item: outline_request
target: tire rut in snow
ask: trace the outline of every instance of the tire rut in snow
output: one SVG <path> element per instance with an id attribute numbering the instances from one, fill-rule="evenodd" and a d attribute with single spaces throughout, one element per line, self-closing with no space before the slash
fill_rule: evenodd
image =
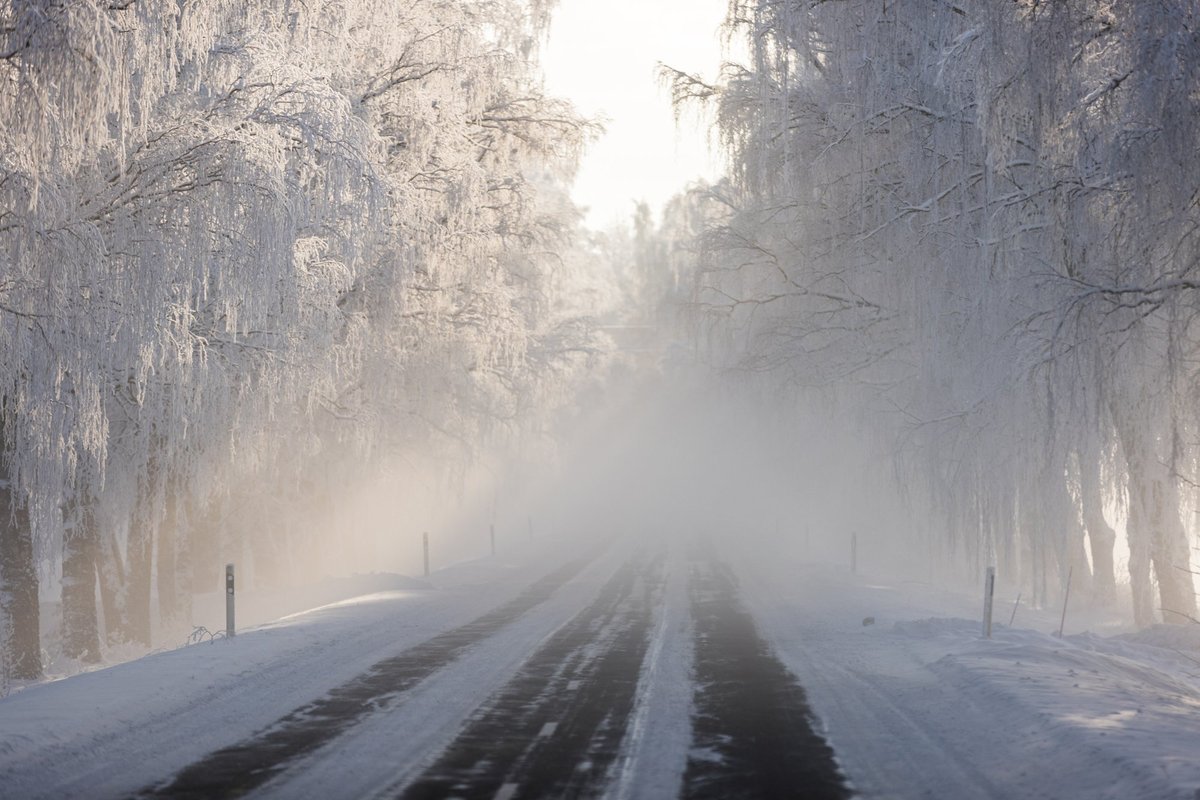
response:
<path id="1" fill-rule="evenodd" d="M 472 621 L 382 661 L 322 697 L 292 711 L 267 728 L 242 742 L 216 751 L 185 768 L 168 782 L 142 791 L 137 798 L 226 798 L 242 796 L 273 778 L 296 761 L 337 737 L 367 714 L 386 708 L 408 689 L 459 657 L 466 649 L 493 634 L 549 598 L 561 586 L 571 579 L 597 556 L 598 552 L 567 564 L 538 580 L 514 599 Z"/>
<path id="2" fill-rule="evenodd" d="M 650 637 L 653 618 L 664 584 L 662 558 L 649 563 L 627 563 L 606 585 L 597 600 L 563 627 L 530 657 L 517 676 L 484 705 L 445 752 L 423 775 L 396 794 L 404 800 L 431 800 L 435 798 L 574 798 L 599 796 L 605 790 L 626 729 Z"/>
<path id="3" fill-rule="evenodd" d="M 803 689 L 760 636 L 751 617 L 739 602 L 736 580 L 727 566 L 706 559 L 692 561 L 689 583 L 695 634 L 693 742 L 684 777 L 683 798 L 691 800 L 742 798 L 782 798 L 810 800 L 840 800 L 851 797 L 827 741 L 813 730 L 814 719 Z"/>

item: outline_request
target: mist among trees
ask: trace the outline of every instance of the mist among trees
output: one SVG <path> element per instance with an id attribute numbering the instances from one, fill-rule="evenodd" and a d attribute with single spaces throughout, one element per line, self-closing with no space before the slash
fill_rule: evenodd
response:
<path id="1" fill-rule="evenodd" d="M 1195 620 L 1194 566 L 1197 463 L 1197 221 L 1200 52 L 1196 3 L 918 2 L 733 2 L 728 33 L 747 42 L 749 60 L 727 66 L 718 83 L 665 68 L 677 105 L 707 105 L 731 164 L 727 181 L 694 194 L 692 201 L 707 218 L 697 276 L 698 341 L 717 368 L 759 379 L 796 402 L 864 429 L 910 503 L 912 516 L 976 575 L 989 562 L 1036 600 L 1058 597 L 1069 573 L 1101 604 L 1111 604 L 1127 580 L 1137 624 Z M 1114 545 L 1122 528 L 1128 566 L 1114 564 Z"/>
<path id="2" fill-rule="evenodd" d="M 913 537 L 973 580 L 988 563 L 1037 603 L 1058 599 L 1068 575 L 1095 604 L 1124 605 L 1138 625 L 1193 621 L 1200 416 L 1196 415 L 1200 260 L 1200 7 L 1188 0 L 1103 4 L 1088 2 L 731 0 L 726 34 L 736 56 L 716 78 L 662 69 L 680 114 L 708 118 L 729 169 L 723 181 L 683 192 L 661 212 L 641 206 L 623 231 L 586 231 L 569 196 L 570 177 L 597 125 L 542 91 L 537 54 L 552 8 L 538 0 L 314 4 L 78 0 L 68 4 L 8 2 L 0 11 L 0 672 L 8 681 L 43 672 L 42 629 L 57 629 L 63 657 L 87 664 L 122 643 L 156 647 L 186 631 L 193 594 L 215 589 L 224 562 L 250 563 L 261 584 L 295 579 L 324 555 L 352 546 L 336 523 L 353 488 L 388 478 L 409 498 L 456 480 L 491 452 L 519 462 L 553 462 L 556 444 L 612 376 L 647 369 L 667 382 L 680 365 L 746 400 L 746 412 L 780 431 L 776 461 L 804 464 L 803 432 L 816 424 L 855 435 L 854 447 L 885 471 L 904 518 L 878 519 L 879 536 Z M 655 329 L 659 359 L 623 357 L 616 326 Z"/>
<path id="3" fill-rule="evenodd" d="M 93 662 L 115 641 L 151 644 L 152 629 L 187 617 L 192 592 L 216 588 L 218 563 L 251 558 L 262 581 L 288 573 L 293 552 L 315 544 L 344 491 L 403 458 L 449 474 L 491 440 L 538 436 L 572 374 L 590 363 L 595 344 L 575 294 L 586 282 L 561 255 L 578 221 L 563 189 L 591 126 L 565 102 L 544 96 L 533 61 L 546 10 L 517 3 L 113 3 L 84 1 L 64 4 L 12 3 L 0 10 L 0 139 L 4 156 L 0 166 L 0 415 L 4 674 L 25 679 L 41 672 L 37 594 L 61 599 L 62 645 L 67 657 Z"/>

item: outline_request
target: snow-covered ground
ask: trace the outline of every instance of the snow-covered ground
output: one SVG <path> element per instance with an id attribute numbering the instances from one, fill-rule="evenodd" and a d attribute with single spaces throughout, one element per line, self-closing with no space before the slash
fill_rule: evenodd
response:
<path id="1" fill-rule="evenodd" d="M 745 605 L 779 657 L 798 677 L 853 789 L 865 798 L 1197 798 L 1200 791 L 1200 626 L 1179 626 L 1106 638 L 1086 632 L 1055 638 L 1056 615 L 1022 610 L 1013 629 L 998 624 L 992 640 L 981 639 L 976 597 L 784 557 L 756 561 L 727 550 Z M 591 544 L 540 544 L 498 559 L 465 564 L 433 574 L 426 589 L 379 592 L 245 630 L 234 641 L 206 643 L 23 689 L 0 701 L 0 797 L 123 797 L 164 781 L 216 749 L 246 740 L 294 709 L 363 673 L 370 665 L 459 626 L 510 600 L 555 567 L 581 556 Z M 367 715 L 320 750 L 257 789 L 257 796 L 362 797 L 394 792 L 430 765 L 544 642 L 592 602 L 623 563 L 644 556 L 646 547 L 624 540 L 602 551 L 548 598 L 488 635 L 405 693 L 402 701 Z M 679 791 L 691 749 L 692 643 L 688 579 L 696 551 L 684 542 L 667 548 L 664 583 L 656 591 L 652 637 L 607 793 L 620 798 L 671 797 Z"/>
<path id="2" fill-rule="evenodd" d="M 845 566 L 804 564 L 784 559 L 738 565 L 744 597 L 775 650 L 803 684 L 855 789 L 866 797 L 927 798 L 1200 798 L 1200 626 L 1163 626 L 1140 633 L 1103 637 L 1086 632 L 1057 638 L 1058 612 L 1020 609 L 1013 628 L 1006 627 L 1014 598 L 997 598 L 993 639 L 981 637 L 982 598 L 869 574 L 852 577 Z"/>
<path id="3" fill-rule="evenodd" d="M 213 750 L 248 737 L 304 703 L 349 680 L 379 660 L 461 624 L 514 597 L 553 565 L 573 555 L 568 548 L 541 544 L 537 552 L 517 552 L 513 557 L 465 564 L 433 574 L 430 590 L 381 592 L 343 601 L 240 632 L 234 640 L 205 642 L 72 677 L 31 686 L 0 700 L 0 798 L 120 797 L 164 779 Z M 600 559 L 555 597 L 557 617 L 571 615 L 612 567 L 612 556 Z M 531 643 L 510 629 L 501 656 L 517 663 Z M 463 687 L 441 686 L 449 699 Z M 546 631 L 536 630 L 529 634 L 535 642 Z M 542 621 L 552 627 L 558 617 Z"/>

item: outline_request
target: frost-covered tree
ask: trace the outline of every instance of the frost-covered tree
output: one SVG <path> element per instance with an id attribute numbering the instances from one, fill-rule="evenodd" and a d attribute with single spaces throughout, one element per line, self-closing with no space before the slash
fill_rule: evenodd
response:
<path id="1" fill-rule="evenodd" d="M 875 434 L 882 452 L 894 455 L 904 489 L 922 488 L 946 533 L 945 543 L 974 567 L 999 559 L 1004 573 L 1049 600 L 1071 574 L 1104 602 L 1115 595 L 1112 506 L 1124 510 L 1134 617 L 1147 625 L 1160 607 L 1169 622 L 1195 615 L 1188 533 L 1181 516 L 1189 506 L 1195 455 L 1188 445 L 1196 373 L 1190 369 L 1197 175 L 1189 155 L 1195 151 L 1198 43 L 1189 35 L 1197 10 L 1190 1 L 1096 7 L 1093 3 L 769 2 L 750 1 L 731 6 L 731 31 L 747 36 L 748 61 L 727 67 L 718 86 L 678 73 L 670 75 L 678 102 L 710 102 L 731 165 L 724 215 L 705 232 L 698 305 L 708 311 L 713 359 L 731 369 L 767 374 L 814 397 L 814 389 Z"/>
<path id="2" fill-rule="evenodd" d="M 6 674 L 26 678 L 38 673 L 37 575 L 50 579 L 42 593 L 61 588 L 65 655 L 96 660 L 110 640 L 150 643 L 157 629 L 187 618 L 190 595 L 214 582 L 222 561 L 250 554 L 263 578 L 286 573 L 290 550 L 316 534 L 299 522 L 350 482 L 407 448 L 435 448 L 449 439 L 466 443 L 454 458 L 469 458 L 490 429 L 539 409 L 571 375 L 547 350 L 558 340 L 568 349 L 589 341 L 587 326 L 557 314 L 553 268 L 571 218 L 539 203 L 537 182 L 566 180 L 589 127 L 566 104 L 542 93 L 534 59 L 547 8 L 516 1 L 390 4 L 366 0 L 327 7 L 290 3 L 111 3 L 88 0 L 63 6 L 12 2 L 0 11 L 0 391 L 3 536 L 0 571 Z"/>

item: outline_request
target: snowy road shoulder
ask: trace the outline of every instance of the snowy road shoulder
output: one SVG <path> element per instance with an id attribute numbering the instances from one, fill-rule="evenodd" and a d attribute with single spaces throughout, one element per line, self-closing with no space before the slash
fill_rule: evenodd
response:
<path id="1" fill-rule="evenodd" d="M 155 655 L 109 668 L 26 689 L 0 701 L 0 783 L 7 798 L 126 796 L 170 776 L 209 753 L 257 733 L 307 701 L 327 693 L 391 655 L 459 626 L 520 595 L 536 579 L 573 556 L 568 548 L 547 548 L 527 560 L 468 564 L 435 576 L 436 591 L 382 593 L 347 601 L 247 631 L 232 642 L 207 643 Z"/>
<path id="2" fill-rule="evenodd" d="M 844 569 L 781 563 L 754 563 L 738 562 L 743 594 L 777 652 L 804 685 L 853 786 L 865 798 L 1116 798 L 1194 799 L 1200 786 L 1200 725 L 1200 668 L 1184 654 L 1145 645 L 1133 637 L 1069 636 L 1061 640 L 1044 632 L 998 627 L 992 640 L 982 639 L 979 622 L 968 617 L 974 610 L 973 598 L 964 597 L 959 616 L 928 616 L 933 606 L 945 613 L 945 596 L 923 596 L 920 588 L 899 589 L 853 577 Z M 867 614 L 879 614 L 880 624 L 863 626 Z M 1181 628 L 1175 638 L 1193 633 Z"/>
<path id="3" fill-rule="evenodd" d="M 577 548 L 515 564 L 473 564 L 435 591 L 375 594 L 280 621 L 227 642 L 188 648 L 25 690 L 0 702 L 0 785 L 6 798 L 125 797 L 142 790 L 167 796 L 359 797 L 440 796 L 466 786 L 489 796 L 557 796 L 567 787 L 604 798 L 723 797 L 743 789 L 755 796 L 790 796 L 818 760 L 823 775 L 843 774 L 859 798 L 1195 800 L 1200 782 L 1200 632 L 1181 626 L 1124 636 L 1050 636 L 1036 611 L 1024 615 L 1044 631 L 998 626 L 993 639 L 981 639 L 975 598 L 851 575 L 844 568 L 742 558 L 687 545 L 658 550 L 624 542 L 589 560 Z M 843 796 L 840 780 L 826 796 Z"/>
<path id="4" fill-rule="evenodd" d="M 978 693 L 983 704 L 1021 710 L 1034 720 L 1054 753 L 1050 771 L 1067 786 L 1094 786 L 1092 797 L 1177 797 L 1193 800 L 1200 792 L 1200 669 L 1176 652 L 1088 635 L 1071 636 L 1061 639 L 1028 630 L 999 630 L 992 642 L 971 637 L 930 667 L 947 684 Z M 1193 632 L 1176 627 L 1181 640 Z"/>

